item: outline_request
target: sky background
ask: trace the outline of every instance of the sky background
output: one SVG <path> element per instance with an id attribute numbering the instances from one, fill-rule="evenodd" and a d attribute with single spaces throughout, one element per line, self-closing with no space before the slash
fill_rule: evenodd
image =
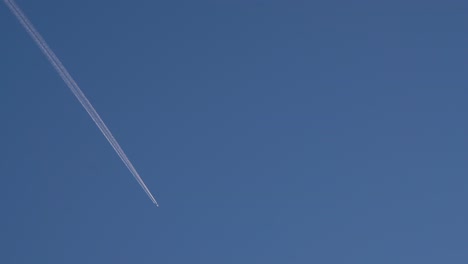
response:
<path id="1" fill-rule="evenodd" d="M 16 1 L 72 74 L 107 124 L 162 207 L 155 208 L 87 114 L 3 2 L 0 6 L 0 169 L 0 263 L 114 263 L 214 263 L 326 263 L 392 264 L 397 263 L 468 263 L 468 99 L 468 1 L 264 1 L 252 0 L 228 1 L 80 0 L 20 0 Z"/>

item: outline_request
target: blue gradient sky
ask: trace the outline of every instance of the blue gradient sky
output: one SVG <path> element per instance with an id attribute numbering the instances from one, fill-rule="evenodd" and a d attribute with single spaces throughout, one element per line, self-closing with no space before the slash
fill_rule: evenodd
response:
<path id="1" fill-rule="evenodd" d="M 123 1 L 93 0 L 71 1 L 48 0 L 36 1 L 17 1 L 86 93 L 161 204 L 159 209 L 150 202 L 103 136 L 4 4 L 0 5 L 0 119 L 1 172 L 0 193 L 0 263 L 177 263 L 331 263 L 387 264 L 400 263 L 468 263 L 468 213 L 465 206 L 468 199 L 468 74 L 468 1 L 307 1 Z"/>

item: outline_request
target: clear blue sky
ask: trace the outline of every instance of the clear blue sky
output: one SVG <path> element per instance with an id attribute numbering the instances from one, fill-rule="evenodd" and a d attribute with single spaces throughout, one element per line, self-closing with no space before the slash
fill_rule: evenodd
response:
<path id="1" fill-rule="evenodd" d="M 0 263 L 72 264 L 91 263 L 206 263 L 270 263 L 390 264 L 399 263 L 468 263 L 468 121 L 468 1 L 223 1 L 17 0 L 20 5 L 86 93 L 161 204 L 159 209 L 151 203 L 97 128 L 5 5 L 0 4 L 0 150 Z"/>

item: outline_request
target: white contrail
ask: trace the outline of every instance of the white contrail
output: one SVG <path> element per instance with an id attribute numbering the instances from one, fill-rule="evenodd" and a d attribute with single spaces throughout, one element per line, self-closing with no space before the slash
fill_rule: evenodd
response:
<path id="1" fill-rule="evenodd" d="M 38 46 L 63 80 L 73 93 L 85 109 L 106 138 L 124 163 L 151 200 L 156 206 L 159 206 L 157 202 L 126 155 L 101 118 L 84 94 L 80 88 L 54 53 L 47 44 L 46 42 L 39 33 L 33 26 L 26 16 L 13 0 L 4 0 L 5 4 L 9 7 L 11 11 L 16 17 Z"/>

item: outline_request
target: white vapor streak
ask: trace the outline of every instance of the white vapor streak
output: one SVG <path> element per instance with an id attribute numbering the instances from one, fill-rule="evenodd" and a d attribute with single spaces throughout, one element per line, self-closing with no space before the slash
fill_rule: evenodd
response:
<path id="1" fill-rule="evenodd" d="M 114 149 L 123 162 L 133 175 L 137 181 L 151 200 L 156 206 L 159 206 L 157 202 L 126 155 L 101 118 L 84 94 L 78 85 L 71 76 L 58 58 L 50 48 L 46 42 L 21 10 L 13 0 L 4 0 L 5 3 L 10 9 L 44 54 L 60 76 L 82 105 Z"/>

